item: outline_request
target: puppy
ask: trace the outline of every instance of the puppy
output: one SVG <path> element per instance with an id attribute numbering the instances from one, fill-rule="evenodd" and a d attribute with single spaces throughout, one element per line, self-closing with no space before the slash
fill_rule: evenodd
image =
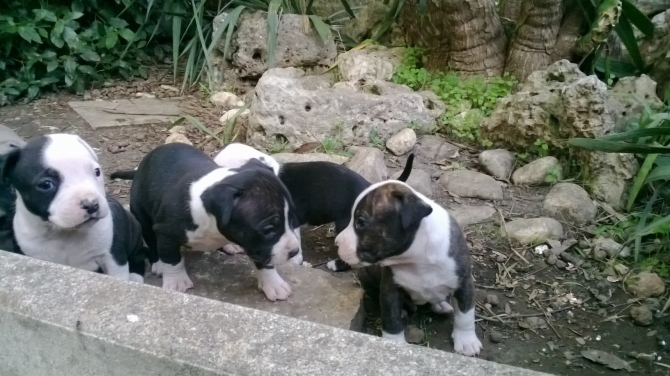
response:
<path id="1" fill-rule="evenodd" d="M 89 145 L 76 135 L 62 134 L 53 134 L 33 139 L 22 148 L 11 151 L 5 159 L 2 168 L 2 177 L 8 180 L 17 190 L 16 211 L 13 222 L 16 240 L 23 253 L 29 256 L 90 271 L 99 271 L 124 280 L 143 281 L 144 259 L 139 224 L 116 200 L 105 195 L 104 181 L 97 156 Z"/>
<path id="2" fill-rule="evenodd" d="M 405 342 L 401 313 L 404 295 L 416 304 L 430 303 L 433 310 L 439 313 L 449 313 L 454 311 L 454 324 L 452 335 L 456 352 L 468 356 L 477 355 L 483 346 L 475 334 L 474 288 L 467 244 L 461 230 L 457 224 L 441 206 L 414 190 L 405 183 L 391 180 L 371 185 L 358 196 L 352 208 L 350 223 L 335 239 L 340 258 L 354 267 L 376 265 L 381 266 L 380 297 L 382 328 L 382 336 L 400 342 Z M 452 293 L 455 299 L 453 309 L 447 301 Z"/>
<path id="3" fill-rule="evenodd" d="M 210 158 L 195 147 L 178 143 L 161 145 L 146 155 L 136 170 L 114 172 L 110 178 L 132 179 L 130 209 L 140 222 L 144 239 L 149 249 L 149 257 L 153 272 L 163 276 L 163 288 L 183 292 L 192 287 L 192 282 L 186 272 L 180 250 L 181 245 L 204 251 L 215 250 L 232 242 L 244 248 L 258 270 L 257 274 L 259 287 L 270 301 L 286 299 L 292 292 L 290 287 L 279 275 L 273 266 L 284 263 L 298 253 L 298 238 L 292 229 L 296 227 L 295 209 L 290 195 L 284 186 L 268 167 L 257 161 L 252 160 L 236 169 L 221 168 Z"/>
<path id="4" fill-rule="evenodd" d="M 242 165 L 252 159 L 256 159 L 273 169 L 290 193 L 295 203 L 299 226 L 307 224 L 317 226 L 334 222 L 336 235 L 340 233 L 350 222 L 352 205 L 360 193 L 370 186 L 369 182 L 359 174 L 341 165 L 329 162 L 316 162 L 286 163 L 280 166 L 274 158 L 244 144 L 229 144 L 213 159 L 219 166 L 230 167 Z M 338 259 L 327 262 L 327 267 L 334 271 L 344 271 L 350 269 L 349 265 Z M 398 179 L 405 182 L 411 173 L 414 155 L 410 154 L 403 172 Z M 302 263 L 302 248 L 299 253 L 292 261 L 298 264 Z M 299 227 L 294 231 L 299 235 Z"/>
<path id="5" fill-rule="evenodd" d="M 0 250 L 17 253 L 21 252 L 16 242 L 12 226 L 15 208 L 16 194 L 14 189 L 6 179 L 0 180 Z M 11 129 L 0 124 L 0 159 L 4 158 L 8 153 L 14 150 L 19 149 L 27 143 L 21 138 Z"/>

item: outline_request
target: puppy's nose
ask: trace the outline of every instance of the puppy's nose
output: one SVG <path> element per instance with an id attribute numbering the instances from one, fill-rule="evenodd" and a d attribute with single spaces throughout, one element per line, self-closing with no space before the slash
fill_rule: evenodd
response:
<path id="1" fill-rule="evenodd" d="M 288 255 L 288 259 L 290 259 L 297 255 L 299 252 L 299 250 L 297 249 L 294 250 L 289 252 Z"/>
<path id="2" fill-rule="evenodd" d="M 84 210 L 90 215 L 96 213 L 99 209 L 99 205 L 98 200 L 94 199 L 95 200 L 90 200 L 86 199 L 81 201 L 81 205 Z"/>

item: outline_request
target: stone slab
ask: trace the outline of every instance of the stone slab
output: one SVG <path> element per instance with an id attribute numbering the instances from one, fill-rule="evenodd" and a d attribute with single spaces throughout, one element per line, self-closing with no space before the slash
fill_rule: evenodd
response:
<path id="1" fill-rule="evenodd" d="M 417 346 L 397 344 L 380 338 L 203 298 L 164 290 L 0 251 L 0 374 L 4 376 L 25 375 L 37 376 L 94 375 L 124 376 L 140 374 L 148 376 L 159 375 L 407 375 L 500 376 L 527 376 L 544 375 L 537 372 Z"/>
<path id="2" fill-rule="evenodd" d="M 95 129 L 109 127 L 163 123 L 174 121 L 181 115 L 181 111 L 179 107 L 180 99 L 175 99 L 138 98 L 140 99 L 122 99 L 111 101 L 72 101 L 67 104 L 74 110 Z"/>
<path id="3" fill-rule="evenodd" d="M 194 283 L 194 287 L 186 293 L 295 318 L 344 329 L 363 331 L 365 315 L 362 306 L 363 290 L 346 273 L 339 278 L 326 271 L 306 266 L 299 266 L 287 263 L 278 267 L 279 274 L 292 286 L 293 294 L 285 301 L 270 302 L 258 288 L 253 265 L 245 254 L 227 255 L 221 252 L 195 252 L 183 251 L 188 274 Z M 161 278 L 148 274 L 145 283 L 160 287 L 163 283 Z"/>

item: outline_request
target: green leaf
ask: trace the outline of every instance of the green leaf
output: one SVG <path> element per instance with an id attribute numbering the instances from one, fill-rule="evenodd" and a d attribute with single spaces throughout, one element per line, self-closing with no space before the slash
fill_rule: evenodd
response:
<path id="1" fill-rule="evenodd" d="M 578 0 L 577 2 L 582 10 L 587 20 L 589 25 L 593 23 L 595 21 L 597 17 L 597 13 L 596 8 L 593 3 L 589 0 Z"/>
<path id="2" fill-rule="evenodd" d="M 635 26 L 644 34 L 648 37 L 652 37 L 654 30 L 654 26 L 650 19 L 644 14 L 633 4 L 628 0 L 621 0 L 622 8 L 622 12 L 634 26 Z"/>
<path id="3" fill-rule="evenodd" d="M 68 14 L 67 14 L 65 18 L 66 21 L 76 20 L 80 18 L 84 15 L 82 12 L 72 12 Z"/>
<path id="4" fill-rule="evenodd" d="M 427 13 L 427 7 L 426 0 L 419 0 L 418 6 L 419 14 L 423 16 L 424 15 Z"/>
<path id="5" fill-rule="evenodd" d="M 250 107 L 252 103 L 251 100 L 242 107 L 228 120 L 226 124 L 223 142 L 221 146 L 230 142 L 233 135 L 233 132 L 235 128 L 235 124 L 237 119 L 239 115 Z"/>
<path id="6" fill-rule="evenodd" d="M 627 211 L 630 211 L 636 199 L 639 192 L 644 185 L 644 183 L 655 161 L 659 154 L 648 154 L 636 177 L 633 185 L 630 192 L 627 203 L 626 208 Z"/>
<path id="7" fill-rule="evenodd" d="M 619 60 L 609 58 L 609 70 L 611 74 L 619 78 L 624 77 L 632 76 L 636 75 L 638 71 L 635 65 Z M 595 60 L 595 70 L 605 73 L 606 71 L 606 59 L 601 56 Z"/>
<path id="8" fill-rule="evenodd" d="M 598 139 L 578 138 L 568 140 L 569 145 L 582 148 L 589 150 L 619 153 L 641 153 L 645 154 L 656 153 L 666 153 L 670 152 L 670 147 L 659 147 L 637 144 L 632 144 L 620 142 Z"/>
<path id="9" fill-rule="evenodd" d="M 72 3 L 71 7 L 72 11 L 77 12 L 84 12 L 84 6 L 81 0 L 74 0 Z"/>
<path id="10" fill-rule="evenodd" d="M 75 47 L 78 41 L 78 37 L 76 32 L 70 27 L 69 26 L 65 26 L 63 30 L 62 36 L 64 40 L 68 45 L 68 46 L 72 48 Z"/>
<path id="11" fill-rule="evenodd" d="M 282 1 L 283 0 L 270 0 L 268 8 L 267 20 L 268 26 L 268 68 L 274 68 L 275 62 L 276 44 L 278 29 L 278 14 Z"/>
<path id="12" fill-rule="evenodd" d="M 57 77 L 49 76 L 48 76 L 39 80 L 39 84 L 41 88 L 42 87 L 55 83 L 56 83 L 60 81 Z"/>
<path id="13" fill-rule="evenodd" d="M 129 25 L 128 24 L 125 20 L 118 18 L 114 17 L 116 18 L 111 18 L 109 21 L 110 26 L 111 26 L 117 29 L 122 29 L 127 27 Z"/>
<path id="14" fill-rule="evenodd" d="M 83 73 L 92 76 L 96 76 L 97 74 L 96 70 L 92 67 L 87 65 L 79 65 L 76 69 Z"/>
<path id="15" fill-rule="evenodd" d="M 38 32 L 41 37 L 44 38 L 48 38 L 49 36 L 49 35 L 46 29 L 42 28 L 38 28 Z"/>
<path id="16" fill-rule="evenodd" d="M 112 49 L 117 44 L 118 38 L 118 34 L 114 31 L 107 33 L 105 44 L 107 49 Z"/>
<path id="17" fill-rule="evenodd" d="M 64 78 L 66 85 L 66 87 L 70 87 L 72 86 L 74 82 L 70 76 L 69 75 L 65 75 Z"/>
<path id="18" fill-rule="evenodd" d="M 47 72 L 51 72 L 58 68 L 59 64 L 58 60 L 53 60 L 49 62 L 46 67 L 47 71 Z"/>
<path id="19" fill-rule="evenodd" d="M 128 29 L 120 29 L 119 31 L 118 29 L 118 34 L 124 39 L 129 42 L 131 42 L 133 41 L 135 37 L 135 33 Z"/>
<path id="20" fill-rule="evenodd" d="M 27 94 L 29 99 L 33 99 L 36 98 L 39 93 L 40 89 L 39 86 L 35 85 L 31 85 L 28 89 L 28 94 Z"/>
<path id="21" fill-rule="evenodd" d="M 77 67 L 77 64 L 75 60 L 71 58 L 67 58 L 69 59 L 65 60 L 64 67 L 65 71 L 70 75 L 73 76 Z"/>
<path id="22" fill-rule="evenodd" d="M 654 128 L 639 129 L 635 130 L 601 137 L 595 140 L 618 141 L 634 141 L 640 138 L 644 137 L 665 136 L 670 135 L 670 127 L 656 127 Z"/>
<path id="23" fill-rule="evenodd" d="M 389 11 L 385 16 L 379 28 L 375 34 L 372 38 L 373 41 L 378 41 L 381 37 L 385 35 L 387 31 L 391 28 L 404 4 L 404 0 L 392 0 L 392 3 L 390 4 Z"/>
<path id="24" fill-rule="evenodd" d="M 85 48 L 80 55 L 80 57 L 84 60 L 91 62 L 100 62 L 100 57 L 97 53 L 92 50 L 88 48 Z"/>
<path id="25" fill-rule="evenodd" d="M 46 9 L 34 9 L 33 12 L 35 15 L 35 21 L 45 20 L 51 22 L 56 22 L 57 18 L 55 14 L 51 11 Z"/>
<path id="26" fill-rule="evenodd" d="M 22 93 L 15 88 L 11 87 L 8 87 L 4 89 L 5 93 L 8 93 L 6 94 L 17 96 L 21 94 Z"/>
<path id="27" fill-rule="evenodd" d="M 197 119 L 193 117 L 186 115 L 183 117 L 187 120 L 197 128 L 205 133 L 209 135 L 219 142 L 222 146 L 223 144 L 223 140 L 215 134 Z"/>
<path id="28" fill-rule="evenodd" d="M 354 19 L 356 18 L 347 0 L 340 0 L 340 1 L 346 12 L 349 16 L 350 18 Z"/>
<path id="29" fill-rule="evenodd" d="M 312 12 L 312 7 L 314 0 L 309 0 L 306 7 L 306 14 L 311 14 Z M 345 2 L 347 1 L 345 0 L 344 0 Z M 348 3 L 347 4 L 348 6 Z"/>
<path id="30" fill-rule="evenodd" d="M 631 25 L 626 16 L 623 13 L 620 17 L 618 22 L 614 29 L 623 43 L 636 66 L 641 70 L 644 70 L 645 67 L 644 62 L 641 56 L 637 42 Z"/>
<path id="31" fill-rule="evenodd" d="M 649 174 L 646 179 L 644 183 L 645 185 L 655 181 L 661 180 L 665 180 L 670 179 L 670 166 L 665 165 L 667 166 L 659 166 L 653 169 Z"/>
<path id="32" fill-rule="evenodd" d="M 173 16 L 172 19 L 173 20 L 172 25 L 172 37 L 173 67 L 173 82 L 176 82 L 178 71 L 178 63 L 181 28 L 181 18 L 178 16 Z"/>
<path id="33" fill-rule="evenodd" d="M 35 28 L 28 26 L 19 26 L 18 28 L 18 32 L 21 37 L 25 40 L 29 42 L 35 41 L 37 43 L 41 44 L 42 42 L 40 37 L 38 33 Z"/>
<path id="34" fill-rule="evenodd" d="M 330 29 L 323 21 L 320 16 L 314 15 L 308 15 L 314 27 L 324 43 L 324 44 L 328 42 L 331 37 L 331 33 Z"/>

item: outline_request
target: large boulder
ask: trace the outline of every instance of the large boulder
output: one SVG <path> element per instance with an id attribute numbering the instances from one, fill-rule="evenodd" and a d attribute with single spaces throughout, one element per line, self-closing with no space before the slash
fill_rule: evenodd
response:
<path id="1" fill-rule="evenodd" d="M 325 44 L 312 26 L 308 35 L 304 31 L 304 18 L 297 14 L 283 14 L 279 21 L 277 35 L 275 55 L 275 67 L 300 67 L 329 66 L 333 64 L 337 56 L 336 46 L 332 36 Z M 243 12 L 238 19 L 236 31 L 229 48 L 229 52 L 234 51 L 230 56 L 225 57 L 230 60 L 239 78 L 260 77 L 268 68 L 268 24 L 266 12 L 258 11 L 256 12 Z M 212 26 L 216 30 L 225 19 L 225 15 L 219 15 Z M 224 49 L 225 38 L 221 38 L 218 48 L 222 53 Z"/>
<path id="2" fill-rule="evenodd" d="M 373 45 L 364 49 L 356 50 L 353 49 L 339 55 L 337 59 L 339 70 L 343 80 L 349 81 L 372 80 L 391 80 L 396 68 L 401 64 L 401 60 L 404 49 L 398 48 L 388 49 L 382 46 Z"/>
<path id="3" fill-rule="evenodd" d="M 248 129 L 247 140 L 250 145 L 261 148 L 269 148 L 279 141 L 294 149 L 307 142 L 322 141 L 328 138 L 334 138 L 346 144 L 366 145 L 371 140 L 370 132 L 373 128 L 379 141 L 384 141 L 413 122 L 423 130 L 431 129 L 441 112 L 434 104 L 434 102 L 404 86 L 382 81 L 369 82 L 362 86 L 345 83 L 332 84 L 326 76 L 305 76 L 304 70 L 293 68 L 276 68 L 268 71 L 262 76 L 257 85 L 251 107 L 250 125 Z"/>

